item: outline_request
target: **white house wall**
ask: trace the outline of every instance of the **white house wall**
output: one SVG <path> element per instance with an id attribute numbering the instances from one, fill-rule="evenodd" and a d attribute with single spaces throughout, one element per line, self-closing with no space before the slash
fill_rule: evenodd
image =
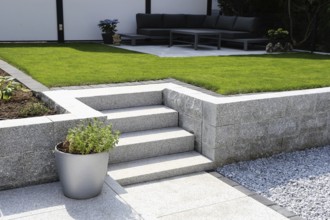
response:
<path id="1" fill-rule="evenodd" d="M 0 41 L 42 41 L 46 40 L 48 41 L 57 40 L 57 33 L 56 2 L 55 0 L 0 0 Z"/>
<path id="2" fill-rule="evenodd" d="M 64 32 L 64 36 L 65 40 L 101 40 L 101 32 L 97 25 L 100 20 L 105 19 L 119 19 L 118 30 L 123 33 L 136 33 L 136 13 L 145 13 L 146 7 L 146 0 L 63 0 Z M 56 0 L 0 0 L 0 41 L 57 41 L 57 23 Z M 177 13 L 194 14 L 206 14 L 207 6 L 207 0 L 151 0 L 151 13 L 166 13 L 173 14 Z"/>
<path id="3" fill-rule="evenodd" d="M 136 13 L 145 13 L 145 0 L 63 0 L 64 16 L 64 26 L 65 40 L 101 40 L 101 32 L 97 25 L 100 20 L 107 19 L 119 19 L 120 23 L 118 25 L 118 31 L 124 33 L 136 33 Z"/>
<path id="4" fill-rule="evenodd" d="M 207 8 L 207 0 L 151 0 L 151 12 L 154 13 L 159 13 L 178 14 L 206 14 Z"/>

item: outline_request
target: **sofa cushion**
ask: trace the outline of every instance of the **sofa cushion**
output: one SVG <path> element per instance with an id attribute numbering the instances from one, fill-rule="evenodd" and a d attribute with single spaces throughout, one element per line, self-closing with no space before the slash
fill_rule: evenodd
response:
<path id="1" fill-rule="evenodd" d="M 142 28 L 137 30 L 137 34 L 145 35 L 150 36 L 165 36 L 169 37 L 170 31 L 172 29 L 168 28 Z"/>
<path id="2" fill-rule="evenodd" d="M 258 20 L 254 17 L 237 17 L 235 24 L 233 28 L 233 30 L 240 31 L 254 32 L 255 30 L 256 20 Z"/>
<path id="3" fill-rule="evenodd" d="M 219 16 L 219 17 L 215 26 L 215 28 L 220 29 L 228 30 L 232 30 L 236 19 L 236 16 Z"/>
<path id="4" fill-rule="evenodd" d="M 186 27 L 189 28 L 202 28 L 204 21 L 204 19 L 207 17 L 204 15 L 186 15 Z"/>
<path id="5" fill-rule="evenodd" d="M 203 23 L 202 27 L 205 28 L 215 28 L 215 25 L 217 21 L 218 17 L 219 16 L 206 16 Z"/>
<path id="6" fill-rule="evenodd" d="M 186 26 L 186 20 L 185 15 L 181 14 L 164 14 L 163 17 L 163 27 L 166 28 L 182 28 Z"/>
<path id="7" fill-rule="evenodd" d="M 137 27 L 138 28 L 161 28 L 163 23 L 163 15 L 161 14 L 140 14 L 140 13 L 136 15 Z"/>

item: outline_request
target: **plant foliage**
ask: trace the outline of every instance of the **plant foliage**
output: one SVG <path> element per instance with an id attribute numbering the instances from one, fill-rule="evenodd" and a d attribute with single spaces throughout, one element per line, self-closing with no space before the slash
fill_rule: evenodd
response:
<path id="1" fill-rule="evenodd" d="M 22 86 L 19 82 L 15 81 L 13 77 L 9 76 L 0 76 L 0 100 L 9 100 L 12 96 L 15 90 L 21 89 L 22 87 Z"/>
<path id="2" fill-rule="evenodd" d="M 117 24 L 119 23 L 118 19 L 112 19 L 114 20 L 108 19 L 104 19 L 106 20 L 101 20 L 98 25 L 98 26 L 102 31 L 104 33 L 110 33 L 114 34 L 117 30 Z"/>
<path id="3" fill-rule="evenodd" d="M 112 129 L 112 125 L 107 125 L 97 119 L 92 119 L 94 120 L 89 120 L 83 121 L 74 128 L 69 129 L 65 142 L 64 141 L 63 146 L 66 150 L 66 152 L 74 154 L 81 154 L 83 155 L 88 154 L 99 153 L 108 151 L 114 147 L 118 143 L 119 137 L 119 131 L 113 132 Z"/>
<path id="4" fill-rule="evenodd" d="M 20 110 L 19 115 L 21 117 L 26 117 L 39 116 L 47 114 L 50 110 L 43 104 L 38 102 L 34 103 L 31 103 L 25 106 Z"/>

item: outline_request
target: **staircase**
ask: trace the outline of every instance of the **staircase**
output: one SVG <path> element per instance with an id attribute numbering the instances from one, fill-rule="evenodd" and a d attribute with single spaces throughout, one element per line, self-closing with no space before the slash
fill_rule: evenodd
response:
<path id="1" fill-rule="evenodd" d="M 99 111 L 106 115 L 108 123 L 113 124 L 113 129 L 121 131 L 120 139 L 118 144 L 110 153 L 108 174 L 122 186 L 186 174 L 212 169 L 213 165 L 212 161 L 194 151 L 194 135 L 178 127 L 178 112 L 163 105 L 162 96 L 162 91 L 149 91 L 144 94 L 142 92 L 138 93 L 124 92 L 106 97 L 106 103 Z"/>

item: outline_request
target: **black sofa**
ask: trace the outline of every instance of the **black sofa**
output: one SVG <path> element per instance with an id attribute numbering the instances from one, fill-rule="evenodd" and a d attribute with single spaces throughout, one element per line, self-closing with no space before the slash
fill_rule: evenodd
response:
<path id="1" fill-rule="evenodd" d="M 221 33 L 221 39 L 234 39 L 253 38 L 258 37 L 258 19 L 255 17 L 225 16 L 189 15 L 187 14 L 136 14 L 137 28 L 137 34 L 147 36 L 151 38 L 168 37 L 171 29 L 204 29 L 219 30 Z"/>

